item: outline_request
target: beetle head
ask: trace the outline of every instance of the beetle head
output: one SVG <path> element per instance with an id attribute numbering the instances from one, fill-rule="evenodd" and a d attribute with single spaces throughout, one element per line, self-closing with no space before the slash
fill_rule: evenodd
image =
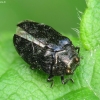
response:
<path id="1" fill-rule="evenodd" d="M 66 74 L 68 75 L 69 74 L 73 74 L 74 72 L 74 71 L 79 63 L 80 59 L 79 61 L 79 57 L 75 57 L 77 56 L 73 57 L 74 58 L 70 59 L 66 67 Z"/>

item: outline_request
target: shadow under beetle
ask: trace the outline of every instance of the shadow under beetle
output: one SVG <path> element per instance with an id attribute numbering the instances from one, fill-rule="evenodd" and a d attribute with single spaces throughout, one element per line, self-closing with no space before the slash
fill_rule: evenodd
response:
<path id="1" fill-rule="evenodd" d="M 44 72 L 49 74 L 47 81 L 52 81 L 53 83 L 53 79 L 51 79 L 55 76 L 61 76 L 61 80 L 62 84 L 65 84 L 70 80 L 74 81 L 70 77 L 66 79 L 64 79 L 64 75 L 69 75 L 69 76 L 73 74 L 80 61 L 79 54 L 80 47 L 75 47 L 72 43 L 72 42 L 69 38 L 62 35 L 51 27 L 47 25 L 42 24 L 35 22 L 27 20 L 22 22 L 18 24 L 17 23 L 18 28 L 16 34 L 14 34 L 13 38 L 13 42 L 16 49 L 18 53 L 33 69 L 36 68 L 42 69 Z M 38 66 L 39 65 L 41 66 Z"/>

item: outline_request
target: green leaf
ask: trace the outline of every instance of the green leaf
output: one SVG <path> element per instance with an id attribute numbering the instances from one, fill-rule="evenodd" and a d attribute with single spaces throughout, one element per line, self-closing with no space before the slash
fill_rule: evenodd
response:
<path id="1" fill-rule="evenodd" d="M 88 0 L 87 4 L 88 6 L 88 7 L 85 12 L 82 18 L 80 32 L 81 33 L 80 36 L 82 43 L 85 49 L 89 50 L 94 49 L 96 49 L 94 48 L 100 45 L 100 33 L 99 35 L 100 31 L 100 19 L 99 21 L 100 17 L 100 0 Z"/>
<path id="2" fill-rule="evenodd" d="M 46 80 L 48 76 L 48 75 L 43 72 L 40 70 L 31 70 L 28 64 L 22 60 L 18 54 L 17 53 L 13 45 L 12 39 L 13 37 L 13 33 L 11 32 L 1 32 L 0 35 L 0 99 L 3 100 L 100 100 L 100 73 L 99 69 L 100 65 L 100 45 L 99 47 L 100 42 L 99 25 L 100 5 L 100 1 L 98 0 L 87 0 L 87 3 L 88 7 L 82 17 L 81 23 L 80 26 L 80 41 L 76 38 L 74 38 L 69 36 L 73 42 L 75 46 L 80 46 L 81 50 L 80 51 L 80 65 L 76 70 L 73 76 L 73 78 L 75 82 L 73 84 L 70 80 L 67 84 L 63 85 L 61 84 L 60 77 L 56 76 L 55 78 L 54 76 L 54 85 L 51 89 L 50 87 L 51 83 L 48 83 Z"/>
<path id="3" fill-rule="evenodd" d="M 92 92 L 89 88 L 83 87 L 83 88 L 75 90 L 71 92 L 69 92 L 69 93 L 64 95 L 63 98 L 66 98 L 68 100 L 98 100 L 98 98 L 94 95 L 93 90 Z M 59 98 L 55 100 L 62 100 L 62 97 Z M 86 95 L 86 93 L 87 93 L 87 94 Z M 91 97 L 90 98 L 90 96 L 91 96 Z"/>

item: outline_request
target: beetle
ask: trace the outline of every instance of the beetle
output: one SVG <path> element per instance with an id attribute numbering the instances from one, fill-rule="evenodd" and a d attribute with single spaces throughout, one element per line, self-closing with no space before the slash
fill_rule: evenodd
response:
<path id="1" fill-rule="evenodd" d="M 61 76 L 61 80 L 62 84 L 66 84 L 69 80 L 72 80 L 73 81 L 71 77 L 70 76 L 72 76 L 74 72 L 78 65 L 79 65 L 80 61 L 79 53 L 80 49 L 79 47 L 75 47 L 72 43 L 72 42 L 69 38 L 64 36 L 55 30 L 51 27 L 47 25 L 40 23 L 28 20 L 24 20 L 26 21 L 23 21 L 18 24 L 17 25 L 18 28 L 16 34 L 14 34 L 13 38 L 13 42 L 16 49 L 18 53 L 22 58 L 22 59 L 30 65 L 32 69 L 37 68 L 41 69 L 42 70 L 46 73 L 50 75 L 49 76 L 47 80 L 48 81 L 50 82 L 51 80 L 53 83 L 53 77 L 56 76 Z M 63 77 L 66 75 L 68 75 L 69 77 L 66 79 Z"/>

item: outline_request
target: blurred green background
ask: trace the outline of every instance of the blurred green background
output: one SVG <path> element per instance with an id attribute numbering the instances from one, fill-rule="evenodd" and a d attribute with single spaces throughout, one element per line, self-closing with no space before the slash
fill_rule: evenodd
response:
<path id="1" fill-rule="evenodd" d="M 76 36 L 77 36 L 76 32 L 75 32 L 70 28 L 78 28 L 80 22 L 78 18 L 78 11 L 75 9 L 77 9 L 82 12 L 84 12 L 86 5 L 85 0 L 0 0 L 0 35 L 2 31 L 3 32 L 8 32 L 10 33 L 15 32 L 16 28 L 16 24 L 21 21 L 28 19 L 33 20 L 37 22 L 44 23 L 51 26 L 58 31 L 64 33 L 70 33 L 75 35 Z"/>

